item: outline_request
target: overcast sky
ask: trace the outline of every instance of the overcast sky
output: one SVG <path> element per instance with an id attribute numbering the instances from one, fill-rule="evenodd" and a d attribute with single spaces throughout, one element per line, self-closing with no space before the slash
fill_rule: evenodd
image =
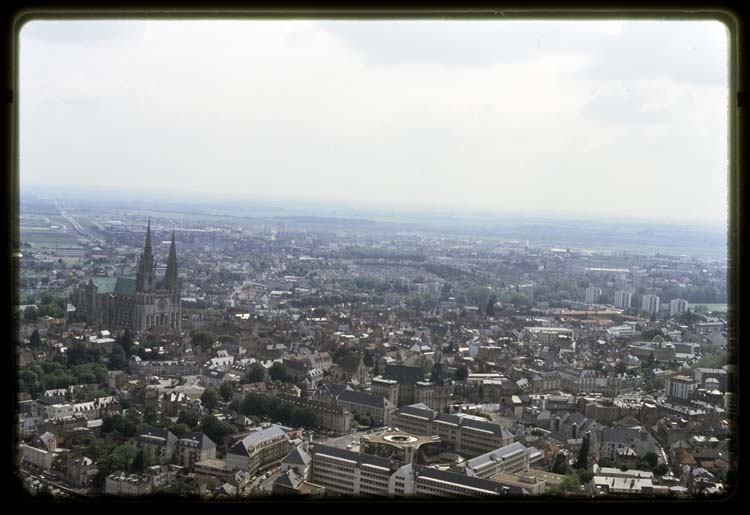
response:
<path id="1" fill-rule="evenodd" d="M 491 210 L 499 213 L 604 216 L 691 222 L 725 223 L 727 214 L 727 33 L 719 22 L 593 21 L 392 21 L 239 20 L 228 21 L 32 21 L 20 33 L 20 184 L 60 184 L 197 191 L 205 193 L 346 201 L 350 204 Z"/>

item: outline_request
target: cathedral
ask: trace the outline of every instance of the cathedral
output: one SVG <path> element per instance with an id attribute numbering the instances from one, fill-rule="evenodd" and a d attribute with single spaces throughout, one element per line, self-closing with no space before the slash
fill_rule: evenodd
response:
<path id="1" fill-rule="evenodd" d="M 136 334 L 142 333 L 155 327 L 165 327 L 180 331 L 181 327 L 181 303 L 174 232 L 172 230 L 172 240 L 165 274 L 160 280 L 156 279 L 156 264 L 152 253 L 150 223 L 149 219 L 144 249 L 139 260 L 139 267 L 136 277 L 92 277 L 85 286 L 80 288 L 74 293 L 72 301 L 76 309 L 76 318 L 86 323 L 117 328 L 127 328 Z"/>

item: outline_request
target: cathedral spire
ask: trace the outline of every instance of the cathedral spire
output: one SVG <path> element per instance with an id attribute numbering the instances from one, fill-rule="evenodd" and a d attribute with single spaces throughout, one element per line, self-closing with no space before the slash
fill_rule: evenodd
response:
<path id="1" fill-rule="evenodd" d="M 165 284 L 168 289 L 176 289 L 178 286 L 178 278 L 177 265 L 176 250 L 174 228 L 172 231 L 172 238 L 171 243 L 165 276 Z"/>
<path id="2" fill-rule="evenodd" d="M 151 241 L 150 218 L 149 218 L 145 245 L 139 261 L 139 268 L 137 274 L 136 285 L 137 291 L 150 291 L 154 286 L 154 259 L 151 246 Z"/>
<path id="3" fill-rule="evenodd" d="M 149 216 L 148 222 L 146 240 L 144 249 L 148 252 L 152 251 L 151 250 L 151 237 L 150 222 L 150 218 Z"/>

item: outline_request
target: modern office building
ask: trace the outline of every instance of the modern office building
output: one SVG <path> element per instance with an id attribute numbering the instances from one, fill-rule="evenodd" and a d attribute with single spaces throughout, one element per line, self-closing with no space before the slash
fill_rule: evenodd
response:
<path id="1" fill-rule="evenodd" d="M 470 476 L 402 462 L 378 456 L 364 454 L 319 444 L 309 445 L 309 453 L 312 458 L 309 479 L 311 483 L 325 488 L 327 494 L 335 494 L 347 496 L 394 497 L 424 497 L 467 498 L 490 497 L 505 495 L 524 495 L 525 491 L 519 487 L 511 487 L 497 482 Z"/>
<path id="2" fill-rule="evenodd" d="M 514 435 L 498 424 L 476 420 L 471 418 L 437 412 L 422 403 L 400 408 L 394 412 L 391 418 L 393 426 L 412 434 L 419 435 L 438 435 L 444 443 L 457 452 L 473 455 L 489 452 L 514 442 Z"/>

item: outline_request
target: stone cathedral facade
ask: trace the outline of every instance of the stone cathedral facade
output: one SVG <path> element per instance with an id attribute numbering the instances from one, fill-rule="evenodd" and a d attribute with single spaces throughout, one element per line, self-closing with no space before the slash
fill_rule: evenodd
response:
<path id="1" fill-rule="evenodd" d="M 181 326 L 181 302 L 177 263 L 175 240 L 173 231 L 166 271 L 162 278 L 156 279 L 156 266 L 151 245 L 151 234 L 149 221 L 144 249 L 139 260 L 139 267 L 136 277 L 95 277 L 74 293 L 72 301 L 76 308 L 76 318 L 87 323 L 118 328 L 128 328 L 137 335 L 155 327 L 168 327 L 180 332 Z"/>

